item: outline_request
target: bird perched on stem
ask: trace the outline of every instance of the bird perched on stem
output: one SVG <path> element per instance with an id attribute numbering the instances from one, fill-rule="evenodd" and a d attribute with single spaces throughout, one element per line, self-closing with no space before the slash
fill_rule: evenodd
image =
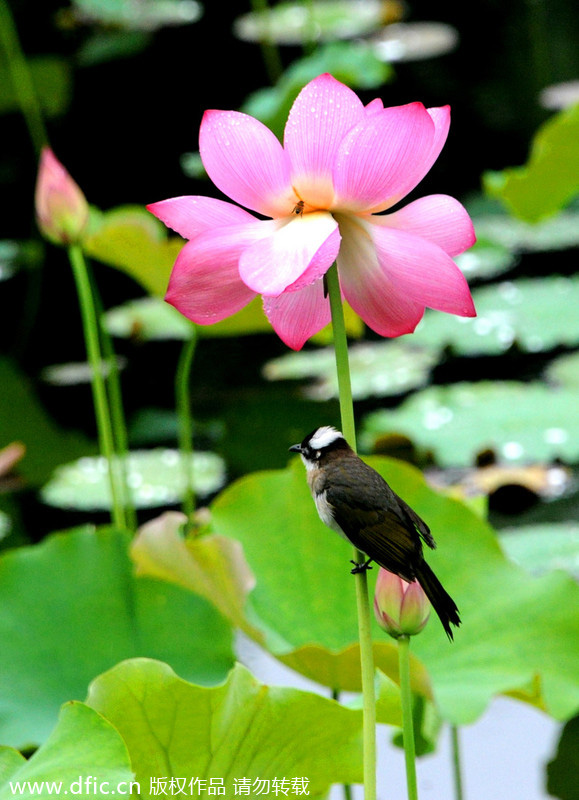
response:
<path id="1" fill-rule="evenodd" d="M 436 545 L 427 525 L 391 488 L 379 473 L 362 461 L 347 443 L 341 432 L 330 426 L 323 426 L 312 432 L 301 443 L 289 447 L 290 451 L 299 453 L 306 468 L 308 484 L 321 520 L 368 557 L 366 562 L 355 564 L 352 574 L 370 568 L 371 561 L 409 582 L 418 581 L 440 619 L 449 639 L 454 640 L 451 625 L 460 626 L 458 608 L 423 557 L 422 541 L 433 550 Z"/>

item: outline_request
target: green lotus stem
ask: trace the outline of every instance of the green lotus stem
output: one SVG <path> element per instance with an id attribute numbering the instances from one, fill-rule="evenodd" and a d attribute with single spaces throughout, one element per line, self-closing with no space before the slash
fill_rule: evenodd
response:
<path id="1" fill-rule="evenodd" d="M 268 30 L 260 41 L 260 45 L 268 77 L 272 85 L 275 85 L 283 73 L 283 66 L 279 51 L 269 30 L 269 25 Z M 270 10 L 267 0 L 251 0 L 251 4 L 253 12 L 262 16 L 265 21 Z"/>
<path id="2" fill-rule="evenodd" d="M 48 142 L 48 138 L 40 105 L 33 84 L 27 60 L 22 51 L 17 31 L 7 0 L 0 0 L 0 43 L 5 55 L 5 62 L 10 75 L 14 91 L 28 130 L 37 156 L 39 156 L 43 146 Z"/>
<path id="3" fill-rule="evenodd" d="M 409 656 L 410 636 L 402 635 L 397 639 L 398 645 L 400 686 L 403 726 L 403 738 L 407 784 L 408 800 L 418 800 L 415 758 L 415 745 L 412 709 L 412 695 L 410 681 L 410 660 Z"/>
<path id="4" fill-rule="evenodd" d="M 118 364 L 111 337 L 109 332 L 103 323 L 98 326 L 103 357 L 104 361 L 109 367 L 105 384 L 107 388 L 113 433 L 114 448 L 119 460 L 119 470 L 121 474 L 120 487 L 123 495 L 122 500 L 125 511 L 127 525 L 130 530 L 136 531 L 137 525 L 137 518 L 136 511 L 128 483 L 128 462 L 129 448 L 127 430 L 123 406 L 120 378 Z M 100 297 L 89 270 L 92 295 L 98 320 L 103 319 L 103 310 Z"/>
<path id="5" fill-rule="evenodd" d="M 350 784 L 343 784 L 344 800 L 352 800 L 352 788 Z M 340 699 L 340 691 L 337 689 L 332 689 L 331 695 L 333 700 L 339 703 Z"/>
<path id="6" fill-rule="evenodd" d="M 195 495 L 193 475 L 193 420 L 191 412 L 190 387 L 191 369 L 196 347 L 197 339 L 196 327 L 192 324 L 190 337 L 183 346 L 177 368 L 175 382 L 176 405 L 178 421 L 178 439 L 185 484 L 185 490 L 183 500 L 183 511 L 189 520 L 195 509 Z"/>
<path id="7" fill-rule="evenodd" d="M 353 403 L 350 375 L 347 338 L 338 274 L 336 263 L 326 273 L 326 285 L 330 303 L 335 354 L 337 372 L 342 433 L 352 449 L 356 450 L 356 436 Z"/>
<path id="8" fill-rule="evenodd" d="M 111 417 L 103 372 L 103 363 L 100 344 L 99 324 L 88 272 L 81 247 L 77 245 L 69 245 L 68 252 L 78 295 L 87 355 L 92 371 L 92 388 L 101 454 L 107 460 L 108 474 L 112 504 L 112 521 L 116 528 L 126 529 L 126 518 L 123 502 L 124 490 L 122 473 L 119 469 L 119 461 L 116 455 Z"/>
<path id="9" fill-rule="evenodd" d="M 460 745 L 458 731 L 458 727 L 453 725 L 451 729 L 452 756 L 455 794 L 455 800 L 463 800 L 463 786 L 460 753 Z"/>
<path id="10" fill-rule="evenodd" d="M 367 570 L 355 574 L 363 701 L 364 782 L 364 800 L 376 800 L 376 708 L 374 678 L 374 665 L 371 632 L 371 619 L 367 580 Z M 356 448 L 355 425 L 349 366 L 347 337 L 337 267 L 335 263 L 326 274 L 326 286 L 329 295 L 339 392 L 342 433 L 352 448 Z M 354 560 L 358 563 L 363 563 L 366 559 L 364 554 L 354 548 Z"/>
<path id="11" fill-rule="evenodd" d="M 315 15 L 314 0 L 304 0 L 303 4 L 307 15 L 306 35 L 305 36 L 303 45 L 305 53 L 309 55 L 313 53 L 316 47 L 316 30 Z"/>

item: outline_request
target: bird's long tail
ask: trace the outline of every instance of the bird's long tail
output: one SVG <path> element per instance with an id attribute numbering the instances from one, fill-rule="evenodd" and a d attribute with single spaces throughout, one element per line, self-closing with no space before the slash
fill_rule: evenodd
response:
<path id="1" fill-rule="evenodd" d="M 461 624 L 458 609 L 454 601 L 446 591 L 426 561 L 423 561 L 416 571 L 416 578 L 422 587 L 438 616 L 450 640 L 453 641 L 453 632 L 451 628 L 451 624 L 457 627 Z"/>

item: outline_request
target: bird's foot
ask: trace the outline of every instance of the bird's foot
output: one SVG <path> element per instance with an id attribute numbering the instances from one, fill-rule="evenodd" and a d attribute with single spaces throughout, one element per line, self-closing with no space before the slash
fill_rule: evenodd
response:
<path id="1" fill-rule="evenodd" d="M 351 574 L 357 574 L 368 570 L 373 568 L 370 565 L 372 560 L 370 557 L 368 560 L 360 564 L 353 560 L 351 560 L 351 563 L 354 564 L 354 568 L 351 570 Z"/>

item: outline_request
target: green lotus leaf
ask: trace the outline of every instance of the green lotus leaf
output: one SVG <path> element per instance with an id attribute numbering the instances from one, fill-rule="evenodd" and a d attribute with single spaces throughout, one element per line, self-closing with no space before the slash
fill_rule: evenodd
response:
<path id="1" fill-rule="evenodd" d="M 382 341 L 354 344 L 349 348 L 349 359 L 353 399 L 364 399 L 374 396 L 396 395 L 421 386 L 427 382 L 431 368 L 435 365 L 438 359 L 438 353 L 432 349 L 421 348 L 399 341 Z M 267 363 L 264 368 L 264 376 L 270 380 L 311 378 L 316 381 L 304 390 L 305 395 L 315 400 L 325 400 L 338 397 L 338 384 L 333 347 L 315 350 L 306 350 L 287 354 Z"/>
<path id="2" fill-rule="evenodd" d="M 59 707 L 64 701 L 84 698 L 88 684 L 94 677 L 123 659 L 144 656 L 167 659 L 184 677 L 206 684 L 222 681 L 232 664 L 231 628 L 205 600 L 176 586 L 156 580 L 135 577 L 128 553 L 130 535 L 107 529 L 94 530 L 93 526 L 50 536 L 39 545 L 14 549 L 0 554 L 0 687 L 0 741 L 19 747 L 42 743 L 53 727 Z"/>
<path id="3" fill-rule="evenodd" d="M 190 24 L 197 21 L 202 16 L 202 5 L 195 0 L 141 0 L 138 4 L 129 0 L 74 0 L 73 8 L 75 16 L 80 20 L 86 23 L 99 23 L 104 26 L 118 26 L 125 30 L 131 30 L 154 31 L 166 26 L 170 26 Z"/>
<path id="4" fill-rule="evenodd" d="M 579 580 L 579 524 L 572 522 L 565 523 L 550 523 L 530 525 L 502 529 L 499 537 L 503 548 L 507 555 L 516 563 L 533 574 L 540 575 L 555 569 L 563 569 Z"/>
<path id="5" fill-rule="evenodd" d="M 241 110 L 257 118 L 282 138 L 285 125 L 291 107 L 298 94 L 307 83 L 326 71 L 345 84 L 361 89 L 378 89 L 392 77 L 392 70 L 390 66 L 379 59 L 371 45 L 363 41 L 357 42 L 333 42 L 317 47 L 312 53 L 293 62 L 273 86 L 261 89 L 250 95 L 243 105 Z M 352 8 L 352 2 L 345 4 Z"/>
<path id="6" fill-rule="evenodd" d="M 8 359 L 0 359 L 0 385 L 3 389 L 0 393 L 0 442 L 4 444 L 13 441 L 21 441 L 26 449 L 24 456 L 18 465 L 18 473 L 32 484 L 36 485 L 46 481 L 57 465 L 69 460 L 85 455 L 94 453 L 97 449 L 96 443 L 90 441 L 81 432 L 61 429 L 48 415 L 40 402 L 30 379 L 21 372 L 15 363 Z"/>
<path id="7" fill-rule="evenodd" d="M 245 559 L 240 543 L 229 538 L 212 534 L 191 536 L 185 539 L 182 534 L 188 518 L 180 512 L 167 512 L 148 522 L 139 529 L 131 545 L 131 556 L 136 565 L 138 575 L 154 577 L 173 582 L 206 598 L 235 626 L 259 639 L 259 632 L 247 624 L 244 613 L 244 609 L 247 595 L 255 585 L 255 579 Z"/>
<path id="8" fill-rule="evenodd" d="M 515 344 L 521 349 L 530 353 L 546 351 L 561 345 L 574 347 L 579 341 L 579 316 L 575 313 L 579 300 L 579 276 L 569 277 L 555 276 L 541 279 L 520 279 L 478 288 L 472 293 L 478 316 L 473 318 L 457 317 L 428 310 L 411 338 L 413 343 L 425 348 L 449 347 L 456 353 L 462 355 L 502 354 Z"/>
<path id="9" fill-rule="evenodd" d="M 179 503 L 183 498 L 187 488 L 187 477 L 185 473 L 185 458 L 189 458 L 193 485 L 196 494 L 204 498 L 218 490 L 225 481 L 224 461 L 216 453 L 197 451 L 190 457 L 185 457 L 178 450 L 166 448 L 154 448 L 149 450 L 131 451 L 126 458 L 127 481 L 135 508 L 152 508 Z M 84 457 L 72 463 L 58 466 L 51 479 L 41 488 L 41 498 L 46 504 L 62 508 L 87 511 L 107 510 L 111 507 L 110 490 L 106 458 L 100 457 Z"/>
<path id="10" fill-rule="evenodd" d="M 477 453 L 491 448 L 500 460 L 511 464 L 559 459 L 572 464 L 579 461 L 579 420 L 576 391 L 561 388 L 553 388 L 541 383 L 495 382 L 482 381 L 474 384 L 460 383 L 447 386 L 432 386 L 410 397 L 396 409 L 375 412 L 367 416 L 363 422 L 361 440 L 365 449 L 373 449 L 382 436 L 392 433 L 405 434 L 420 447 L 433 453 L 437 463 L 444 467 L 473 466 Z"/>
<path id="11" fill-rule="evenodd" d="M 264 11 L 255 11 L 239 17 L 234 23 L 234 32 L 241 39 L 254 42 L 273 41 L 282 44 L 302 44 L 312 39 L 324 41 L 343 38 L 350 39 L 364 35 L 378 28 L 382 22 L 383 5 L 375 0 L 353 1 L 335 0 L 318 0 L 306 6 L 295 2 L 280 2 Z"/>
<path id="12" fill-rule="evenodd" d="M 161 296 L 165 294 L 171 270 L 184 242 L 179 236 L 167 237 L 167 228 L 142 206 L 122 206 L 103 212 L 91 207 L 89 230 L 82 243 L 85 252 L 88 256 L 128 274 L 150 294 Z"/>
<path id="13" fill-rule="evenodd" d="M 62 706 L 57 724 L 45 743 L 27 760 L 9 748 L 0 748 L 0 800 L 8 800 L 16 795 L 20 797 L 45 797 L 57 794 L 73 794 L 78 797 L 94 797 L 100 787 L 103 793 L 128 793 L 134 777 L 126 746 L 117 730 L 97 712 L 80 702 L 69 702 Z M 17 784 L 23 791 L 13 788 Z"/>
<path id="14" fill-rule="evenodd" d="M 316 694 L 289 688 L 262 685 L 242 665 L 236 665 L 223 685 L 211 688 L 192 685 L 175 674 L 168 665 L 145 659 L 135 659 L 120 664 L 96 679 L 90 687 L 87 703 L 113 724 L 126 742 L 143 798 L 154 795 L 164 782 L 181 781 L 185 791 L 189 791 L 189 783 L 199 777 L 206 781 L 205 787 L 223 785 L 227 796 L 232 796 L 240 781 L 267 786 L 283 778 L 290 793 L 294 781 L 306 780 L 305 788 L 312 797 L 322 797 L 333 783 L 361 783 L 361 713 Z M 322 719 L 324 724 L 311 724 Z"/>
<path id="15" fill-rule="evenodd" d="M 541 126 L 534 137 L 528 162 L 525 166 L 484 174 L 484 184 L 487 191 L 502 201 L 514 215 L 528 222 L 535 222 L 564 208 L 579 192 L 579 104 L 556 114 Z"/>
<path id="16" fill-rule="evenodd" d="M 161 340 L 172 340 L 189 341 L 195 332 L 195 325 L 173 307 L 158 297 L 146 297 L 133 300 L 107 311 L 104 316 L 104 321 L 107 329 L 111 335 L 121 338 L 134 338 L 140 341 Z"/>
<path id="17" fill-rule="evenodd" d="M 515 265 L 517 259 L 515 254 L 503 244 L 481 236 L 477 229 L 477 240 L 474 245 L 465 252 L 455 257 L 455 261 L 468 280 L 479 278 L 490 278 L 505 273 Z"/>
<path id="18" fill-rule="evenodd" d="M 0 241 L 0 281 L 6 280 L 10 278 L 19 270 L 23 268 L 34 269 L 42 263 L 43 247 L 38 241 L 18 241 L 5 239 Z"/>
<path id="19" fill-rule="evenodd" d="M 559 213 L 555 216 L 536 223 L 527 222 L 505 214 L 497 213 L 491 213 L 473 214 L 473 220 L 478 239 L 484 239 L 501 245 L 514 253 L 559 251 L 576 247 L 579 243 L 579 232 L 578 228 L 579 214 L 576 208 L 572 205 L 570 209 Z"/>
<path id="20" fill-rule="evenodd" d="M 575 389 L 579 388 L 579 351 L 561 356 L 553 360 L 549 365 L 546 371 L 546 377 L 555 384 L 570 389 Z"/>

